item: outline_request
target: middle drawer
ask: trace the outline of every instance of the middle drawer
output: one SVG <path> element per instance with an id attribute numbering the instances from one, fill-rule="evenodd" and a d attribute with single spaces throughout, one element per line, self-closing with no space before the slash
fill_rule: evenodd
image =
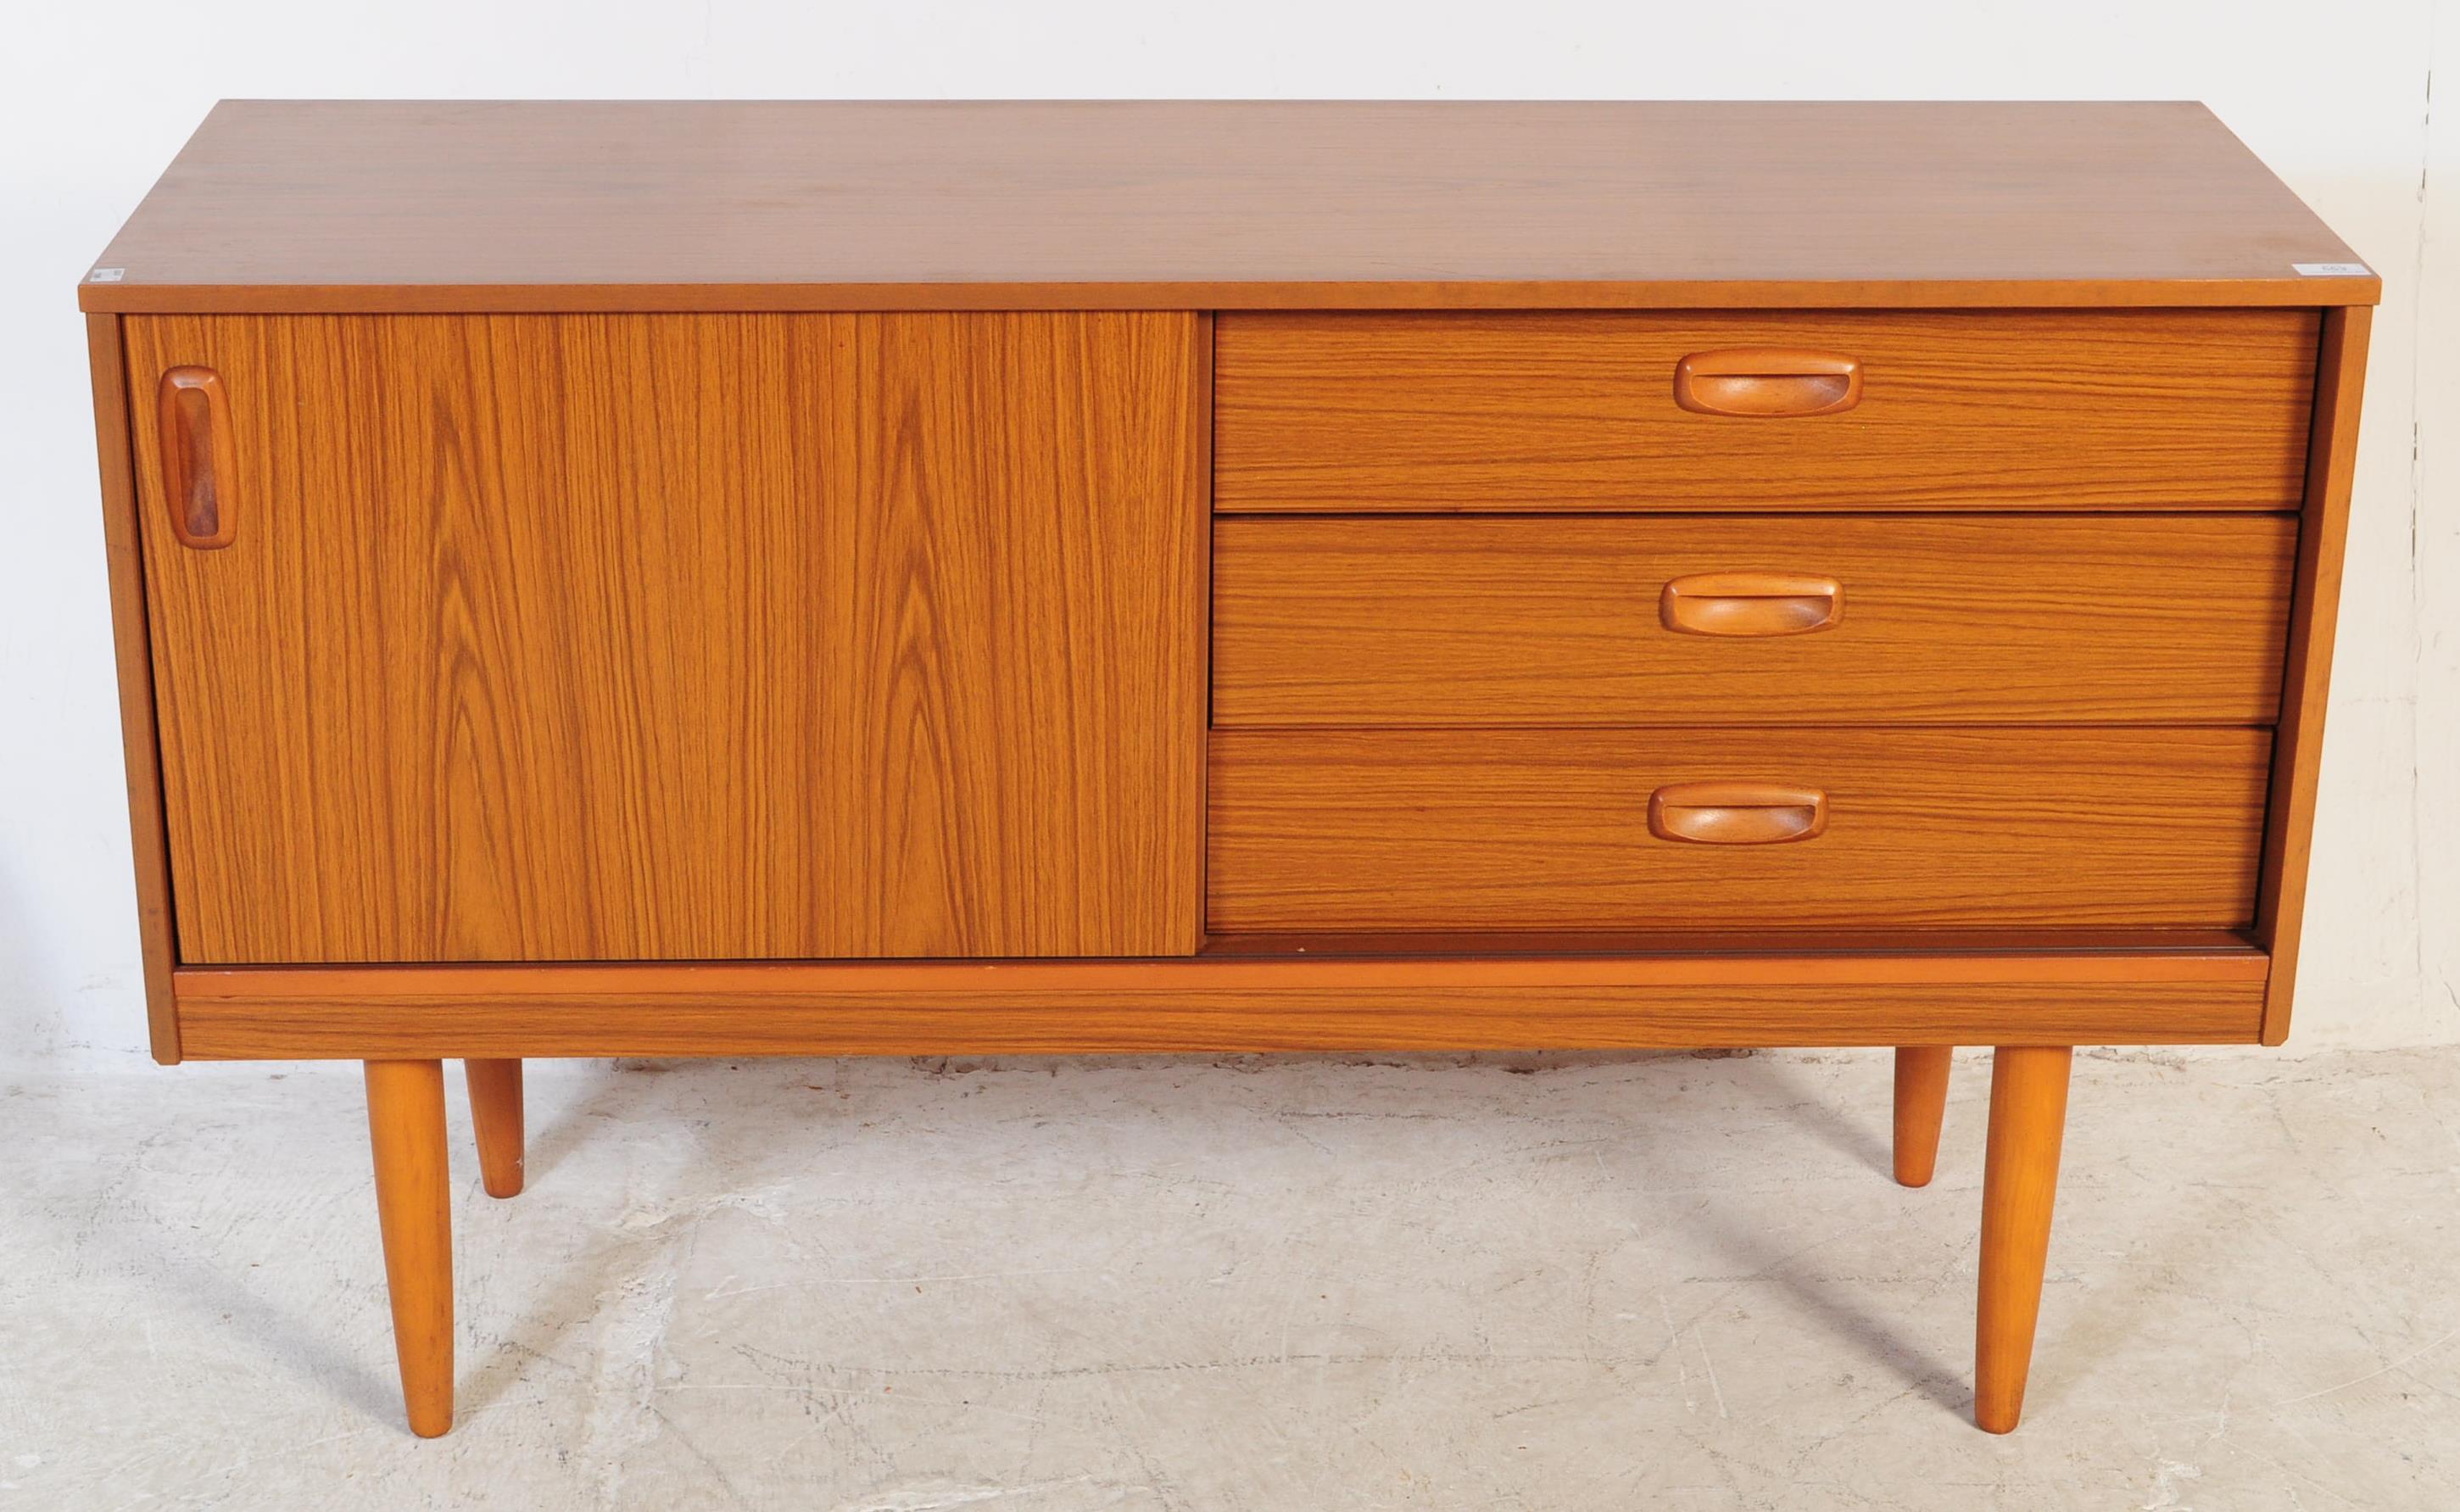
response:
<path id="1" fill-rule="evenodd" d="M 1650 725 L 1856 723 L 2268 723 L 2277 718 L 2296 543 L 2295 517 L 2259 514 L 2108 515 L 1220 518 L 1215 522 L 1213 691 L 1216 726 Z"/>

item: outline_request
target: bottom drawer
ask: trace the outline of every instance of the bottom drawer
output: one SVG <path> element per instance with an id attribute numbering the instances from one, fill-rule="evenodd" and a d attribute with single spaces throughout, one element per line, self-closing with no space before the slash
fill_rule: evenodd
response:
<path id="1" fill-rule="evenodd" d="M 2031 729 L 1214 731 L 1210 747 L 1207 924 L 1213 931 L 1964 926 L 2242 926 L 2252 919 L 2272 734 L 2256 728 Z"/>

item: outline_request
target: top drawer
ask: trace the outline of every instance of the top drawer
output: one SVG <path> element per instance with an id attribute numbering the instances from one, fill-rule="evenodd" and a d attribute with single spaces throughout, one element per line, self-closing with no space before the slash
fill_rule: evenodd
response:
<path id="1" fill-rule="evenodd" d="M 2119 312 L 1219 313 L 1216 328 L 1216 507 L 1227 511 L 2297 508 L 2301 501 L 2320 317 L 2308 309 L 2160 310 Z M 1692 407 L 1678 402 L 1678 370 L 1688 358 Z"/>

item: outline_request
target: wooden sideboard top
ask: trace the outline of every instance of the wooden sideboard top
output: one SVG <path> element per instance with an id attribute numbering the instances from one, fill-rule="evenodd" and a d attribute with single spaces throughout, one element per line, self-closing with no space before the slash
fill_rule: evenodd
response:
<path id="1" fill-rule="evenodd" d="M 80 285 L 82 308 L 101 311 L 515 311 L 863 309 L 1983 307 L 2374 304 L 2374 274 L 2301 274 L 2296 265 L 2351 265 L 2359 259 L 2199 103 L 813 102 L 232 102 L 219 104 Z"/>

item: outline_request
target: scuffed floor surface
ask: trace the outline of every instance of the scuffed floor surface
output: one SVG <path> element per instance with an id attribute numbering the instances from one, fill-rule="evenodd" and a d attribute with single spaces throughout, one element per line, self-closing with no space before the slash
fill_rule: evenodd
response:
<path id="1" fill-rule="evenodd" d="M 558 1063 L 532 1067 L 530 1192 L 509 1203 L 482 1196 L 455 1076 L 460 1424 L 448 1439 L 420 1443 L 400 1426 L 355 1066 L 223 1067 L 0 1081 L 0 1508 L 764 1507 L 1022 1512 L 1105 1507 L 1276 1512 L 1360 1508 L 2452 1508 L 2460 1488 L 2460 1056 L 2424 1053 L 2296 1058 L 2252 1052 L 2082 1057 L 2027 1422 L 2009 1439 L 1983 1437 L 1966 1418 L 1986 1060 L 1960 1055 L 1938 1182 L 1909 1192 L 1886 1179 L 1889 1083 L 1884 1053 L 1318 1061 Z"/>

